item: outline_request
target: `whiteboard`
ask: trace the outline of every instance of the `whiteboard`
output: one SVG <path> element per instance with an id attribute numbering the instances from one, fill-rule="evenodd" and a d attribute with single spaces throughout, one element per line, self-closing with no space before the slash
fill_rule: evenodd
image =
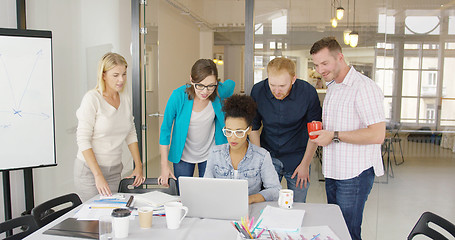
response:
<path id="1" fill-rule="evenodd" d="M 0 149 L 0 170 L 7 170 L 56 165 L 53 95 L 52 44 L 52 33 L 48 31 L 37 31 L 0 28 Z"/>

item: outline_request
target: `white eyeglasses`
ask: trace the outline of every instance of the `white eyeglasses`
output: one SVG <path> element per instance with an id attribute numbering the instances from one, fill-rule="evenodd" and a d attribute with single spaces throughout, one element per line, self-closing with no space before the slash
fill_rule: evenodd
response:
<path id="1" fill-rule="evenodd" d="M 248 130 L 249 130 L 249 126 L 247 129 L 243 130 L 232 130 L 224 128 L 223 127 L 222 131 L 224 135 L 224 136 L 229 137 L 230 137 L 234 134 L 237 138 L 243 138 Z"/>

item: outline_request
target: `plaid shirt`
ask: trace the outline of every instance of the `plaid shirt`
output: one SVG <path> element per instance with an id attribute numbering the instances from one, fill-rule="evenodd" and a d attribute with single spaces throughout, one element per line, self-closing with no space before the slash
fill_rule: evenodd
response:
<path id="1" fill-rule="evenodd" d="M 329 83 L 323 106 L 323 129 L 331 131 L 351 131 L 359 129 L 366 128 L 370 125 L 385 121 L 385 117 L 383 104 L 384 100 L 383 94 L 379 87 L 369 78 L 356 71 L 352 66 L 343 82 L 338 84 L 333 81 Z M 380 176 L 384 174 L 381 152 L 381 144 L 370 144 L 366 145 L 352 144 L 344 142 L 332 143 L 323 148 L 323 173 L 325 177 L 340 180 L 350 179 L 355 177 L 368 168 L 373 167 L 376 175 Z"/>

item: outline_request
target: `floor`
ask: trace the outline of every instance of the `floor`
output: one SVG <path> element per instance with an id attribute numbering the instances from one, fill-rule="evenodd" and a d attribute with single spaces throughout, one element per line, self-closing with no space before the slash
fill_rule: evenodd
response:
<path id="1" fill-rule="evenodd" d="M 386 175 L 377 178 L 365 207 L 362 229 L 362 238 L 366 240 L 391 240 L 406 239 L 410 232 L 422 213 L 426 211 L 431 211 L 455 223 L 455 181 L 455 154 L 448 149 L 444 149 L 437 145 L 431 143 L 409 142 L 403 138 L 403 149 L 405 161 L 402 165 L 396 166 L 392 160 L 393 178 L 389 174 L 388 184 Z M 319 160 L 315 158 L 312 165 L 311 184 L 307 198 L 307 202 L 314 203 L 326 203 L 325 188 L 321 172 Z M 159 176 L 159 160 L 155 158 L 155 164 L 149 166 L 149 176 Z M 395 153 L 399 162 L 401 157 L 398 146 L 396 144 Z M 415 240 L 428 238 L 416 236 Z"/>
<path id="2" fill-rule="evenodd" d="M 415 224 L 423 212 L 430 211 L 439 215 L 455 224 L 455 184 L 455 154 L 448 149 L 444 149 L 431 143 L 420 143 L 403 141 L 404 163 L 396 167 L 392 159 L 393 178 L 389 176 L 388 183 L 385 183 L 387 179 L 385 175 L 377 178 L 365 207 L 362 228 L 362 238 L 366 240 L 385 240 L 406 239 Z M 315 159 L 311 176 L 311 184 L 306 202 L 317 203 L 326 203 L 324 182 L 318 180 L 322 178 L 319 161 Z M 394 153 L 398 157 L 397 162 L 401 161 L 401 155 L 397 146 Z M 420 236 L 413 239 L 429 239 Z"/>

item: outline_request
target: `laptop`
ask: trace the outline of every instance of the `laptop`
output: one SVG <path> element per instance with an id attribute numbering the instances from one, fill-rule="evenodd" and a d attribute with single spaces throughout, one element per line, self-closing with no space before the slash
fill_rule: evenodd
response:
<path id="1" fill-rule="evenodd" d="M 179 177 L 180 198 L 183 205 L 189 208 L 187 216 L 192 217 L 235 220 L 240 220 L 241 217 L 246 217 L 248 214 L 248 180 L 232 179 L 202 178 L 191 177 Z"/>

